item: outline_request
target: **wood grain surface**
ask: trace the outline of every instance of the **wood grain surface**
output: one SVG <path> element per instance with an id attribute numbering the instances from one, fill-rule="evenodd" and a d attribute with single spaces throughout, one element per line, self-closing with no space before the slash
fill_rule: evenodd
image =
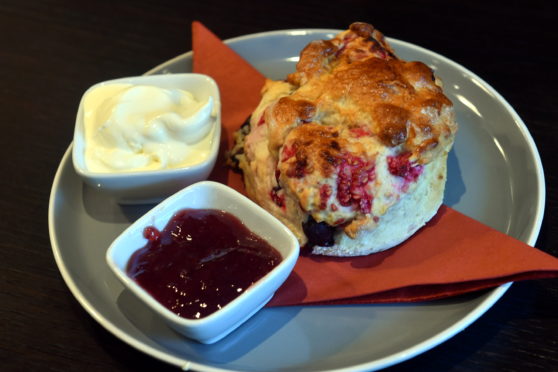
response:
<path id="1" fill-rule="evenodd" d="M 556 153 L 558 146 L 558 80 L 556 55 L 558 18 L 555 1 L 407 1 L 352 1 L 336 2 L 314 1 L 179 1 L 117 0 L 84 2 L 56 0 L 35 1 L 1 0 L 0 6 L 0 149 L 2 168 L 0 179 L 0 371 L 100 371 L 175 370 L 165 364 L 138 352 L 106 331 L 84 311 L 67 288 L 55 263 L 50 245 L 47 220 L 49 194 L 56 169 L 72 138 L 76 110 L 83 91 L 96 82 L 123 76 L 139 75 L 167 60 L 191 49 L 190 23 L 199 19 L 223 39 L 256 32 L 294 28 L 344 28 L 356 20 L 371 22 L 388 36 L 414 43 L 437 52 L 463 65 L 483 78 L 508 100 L 525 122 L 538 147 L 545 170 L 547 197 L 545 217 L 536 247 L 558 257 L 558 173 Z M 388 370 L 395 371 L 558 371 L 558 280 L 518 282 L 481 318 L 461 333 L 434 349 Z"/>

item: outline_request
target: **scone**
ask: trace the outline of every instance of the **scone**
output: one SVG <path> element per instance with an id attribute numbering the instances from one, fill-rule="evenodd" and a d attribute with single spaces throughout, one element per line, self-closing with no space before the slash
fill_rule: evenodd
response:
<path id="1" fill-rule="evenodd" d="M 236 145 L 231 155 L 243 173 L 246 190 L 250 197 L 284 223 L 312 253 L 336 256 L 366 255 L 393 247 L 408 238 L 434 216 L 442 202 L 446 177 L 447 155 L 452 146 L 457 128 L 451 101 L 443 94 L 441 84 L 430 68 L 421 62 L 406 62 L 397 57 L 380 32 L 367 23 L 353 23 L 350 28 L 330 40 L 313 41 L 302 50 L 296 70 L 283 81 L 267 81 L 263 89 L 261 102 L 250 117 L 249 123 L 236 133 Z"/>

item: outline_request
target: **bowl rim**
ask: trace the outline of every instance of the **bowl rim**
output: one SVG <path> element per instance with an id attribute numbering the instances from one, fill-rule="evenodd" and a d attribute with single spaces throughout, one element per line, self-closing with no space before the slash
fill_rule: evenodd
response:
<path id="1" fill-rule="evenodd" d="M 125 286 L 139 297 L 146 305 L 172 323 L 185 327 L 200 327 L 211 324 L 238 309 L 243 300 L 254 295 L 257 290 L 272 282 L 280 273 L 286 272 L 285 278 L 280 281 L 277 288 L 282 285 L 293 269 L 300 252 L 300 245 L 294 234 L 274 216 L 241 193 L 226 185 L 213 181 L 200 181 L 186 187 L 167 198 L 147 212 L 129 226 L 115 238 L 107 250 L 105 256 L 107 264 Z M 146 222 L 153 221 L 153 214 L 167 214 L 171 210 L 171 217 L 177 212 L 182 209 L 188 208 L 188 206 L 174 206 L 181 198 L 183 194 L 190 193 L 202 188 L 207 188 L 214 193 L 226 193 L 240 201 L 236 206 L 245 209 L 250 209 L 265 219 L 269 225 L 274 225 L 273 230 L 282 232 L 290 242 L 285 250 L 285 254 L 280 250 L 276 248 L 283 258 L 280 263 L 220 309 L 206 316 L 196 319 L 181 317 L 167 308 L 136 282 L 122 269 L 115 263 L 114 256 L 118 248 L 133 231 L 138 229 L 138 225 L 147 226 Z M 127 255 L 126 263 L 135 251 L 143 247 L 140 246 Z M 220 208 L 237 217 L 244 225 L 245 223 L 232 211 Z M 264 303 L 272 297 L 274 291 L 264 299 Z M 257 303 L 249 309 L 256 309 L 262 303 Z M 273 246 L 272 242 L 260 236 Z M 219 209 L 217 208 L 207 207 L 207 209 Z M 234 322 L 229 325 L 234 326 Z"/>
<path id="2" fill-rule="evenodd" d="M 130 178 L 137 178 L 156 175 L 164 175 L 168 176 L 179 175 L 182 173 L 202 169 L 210 165 L 217 156 L 219 152 L 222 128 L 221 117 L 221 104 L 219 87 L 217 83 L 211 76 L 199 73 L 170 73 L 168 74 L 144 75 L 122 77 L 103 81 L 95 83 L 85 90 L 80 99 L 74 125 L 72 153 L 72 163 L 75 170 L 80 176 L 90 179 L 102 178 L 106 180 L 117 179 L 125 177 Z M 127 170 L 123 171 L 105 172 L 92 171 L 86 168 L 84 151 L 86 143 L 84 122 L 83 117 L 83 106 L 86 95 L 91 91 L 99 87 L 116 84 L 149 85 L 147 82 L 161 80 L 171 80 L 173 79 L 186 79 L 200 82 L 204 82 L 210 87 L 211 95 L 214 100 L 214 110 L 217 114 L 214 121 L 212 131 L 212 143 L 209 155 L 206 159 L 198 163 L 174 168 L 150 170 L 132 171 Z M 188 90 L 186 86 L 182 90 Z"/>

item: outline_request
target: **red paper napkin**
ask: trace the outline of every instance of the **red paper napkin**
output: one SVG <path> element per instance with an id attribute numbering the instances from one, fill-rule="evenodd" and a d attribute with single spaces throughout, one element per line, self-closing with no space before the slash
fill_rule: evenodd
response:
<path id="1" fill-rule="evenodd" d="M 407 241 L 392 249 L 367 256 L 352 258 L 341 258 L 317 256 L 300 257 L 291 275 L 267 306 L 278 306 L 308 304 L 320 304 L 406 302 L 430 300 L 497 286 L 511 281 L 558 277 L 558 259 L 493 229 L 446 206 L 442 206 L 435 217 L 423 228 Z M 193 35 L 194 71 L 209 75 L 217 81 L 221 91 L 223 132 L 222 153 L 232 146 L 234 133 L 251 113 L 260 101 L 260 90 L 266 78 L 199 22 L 194 22 L 192 26 Z M 244 193 L 242 181 L 239 175 L 226 168 L 222 157 L 211 177 Z"/>

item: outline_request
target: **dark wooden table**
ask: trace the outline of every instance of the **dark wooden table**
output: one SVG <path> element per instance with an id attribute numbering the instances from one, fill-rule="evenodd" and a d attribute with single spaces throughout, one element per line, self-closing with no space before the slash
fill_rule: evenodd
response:
<path id="1" fill-rule="evenodd" d="M 107 332 L 84 311 L 68 290 L 54 262 L 48 235 L 47 218 L 49 193 L 56 169 L 72 138 L 76 109 L 83 90 L 96 82 L 117 77 L 143 74 L 153 66 L 191 49 L 190 21 L 199 19 L 223 39 L 250 33 L 289 28 L 344 28 L 356 19 L 372 23 L 389 36 L 417 44 L 447 56 L 481 76 L 507 99 L 526 123 L 538 147 L 545 169 L 547 192 L 546 214 L 536 247 L 558 257 L 558 172 L 556 153 L 558 146 L 558 84 L 555 54 L 558 43 L 558 19 L 556 5 L 550 1 L 507 1 L 500 4 L 488 1 L 420 1 L 404 2 L 349 1 L 343 2 L 297 1 L 272 4 L 266 1 L 106 1 L 80 2 L 58 0 L 38 1 L 4 0 L 0 3 L 0 148 L 2 163 L 0 179 L 0 280 L 0 369 L 5 370 L 162 370 L 170 367 L 136 351 Z M 517 282 L 492 309 L 464 331 L 433 350 L 392 368 L 393 371 L 539 371 L 558 370 L 558 280 Z"/>

